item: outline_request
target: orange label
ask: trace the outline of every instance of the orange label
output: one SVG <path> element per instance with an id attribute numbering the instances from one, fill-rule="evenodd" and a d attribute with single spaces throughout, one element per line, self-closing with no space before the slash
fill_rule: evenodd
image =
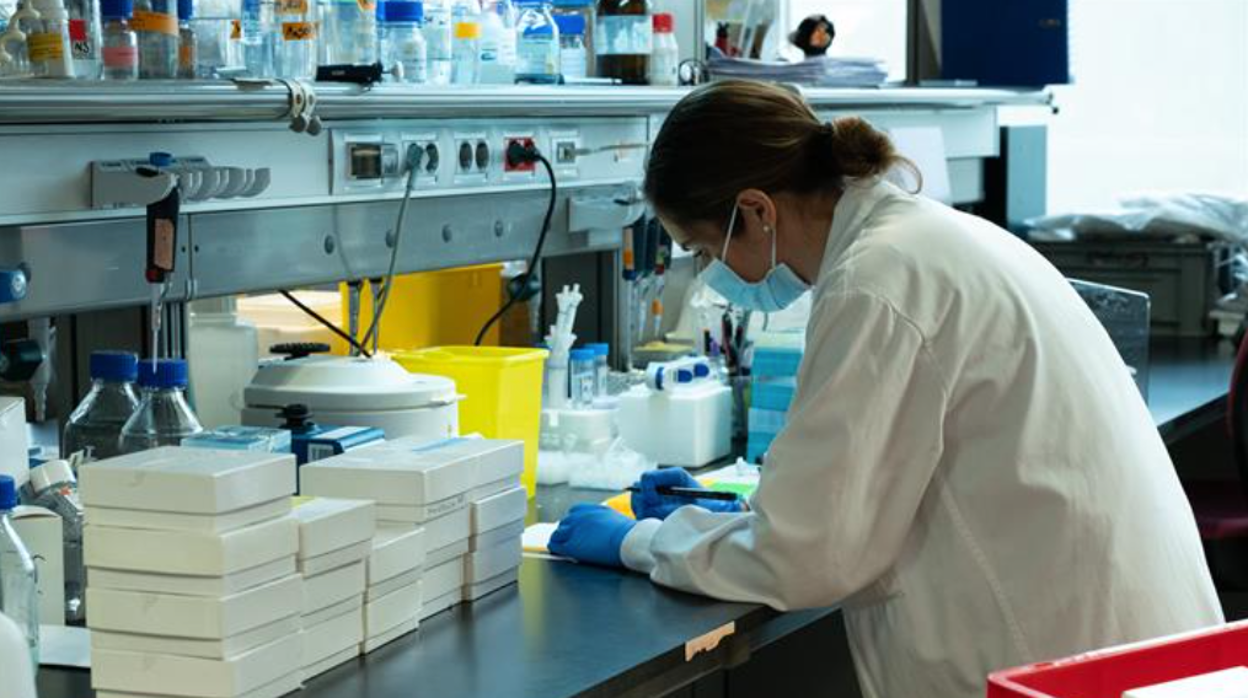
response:
<path id="1" fill-rule="evenodd" d="M 476 22 L 461 22 L 454 25 L 454 38 L 459 39 L 464 39 L 468 40 L 479 39 L 481 35 L 481 25 Z"/>
<path id="2" fill-rule="evenodd" d="M 316 24 L 309 22 L 287 22 L 282 24 L 283 39 L 286 41 L 302 41 L 315 39 L 316 35 Z"/>
<path id="3" fill-rule="evenodd" d="M 308 13 L 309 8 L 309 4 L 308 0 L 277 0 L 276 5 L 276 13 L 279 15 L 304 15 Z"/>
<path id="4" fill-rule="evenodd" d="M 65 55 L 65 45 L 62 34 L 57 33 L 40 33 L 28 35 L 27 48 L 30 62 L 37 63 L 61 61 Z"/>
<path id="5" fill-rule="evenodd" d="M 179 47 L 179 66 L 193 71 L 195 63 L 195 54 L 193 44 L 183 41 Z"/>
<path id="6" fill-rule="evenodd" d="M 369 13 L 373 13 L 376 11 L 377 3 L 373 0 L 357 0 L 358 7 L 364 12 Z"/>
<path id="7" fill-rule="evenodd" d="M 134 11 L 130 25 L 136 32 L 145 33 L 159 33 L 174 36 L 178 36 L 177 20 L 175 16 L 167 14 L 141 11 Z"/>
<path id="8" fill-rule="evenodd" d="M 230 40 L 241 40 L 242 36 L 241 27 L 241 21 L 238 19 L 233 19 L 231 23 Z"/>

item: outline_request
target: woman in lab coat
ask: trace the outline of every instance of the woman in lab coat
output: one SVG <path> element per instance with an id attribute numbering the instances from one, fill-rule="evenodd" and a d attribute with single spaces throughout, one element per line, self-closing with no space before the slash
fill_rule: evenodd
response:
<path id="1" fill-rule="evenodd" d="M 1216 624 L 1223 619 L 1189 506 L 1146 405 L 1105 331 L 1060 273 L 1023 242 L 988 222 L 902 190 L 882 178 L 894 167 L 906 165 L 885 135 L 855 117 L 822 124 L 800 98 L 780 88 L 745 82 L 720 82 L 691 93 L 672 112 L 653 146 L 645 190 L 675 240 L 710 261 L 705 280 L 733 303 L 772 312 L 811 289 L 813 297 L 806 352 L 787 426 L 770 448 L 756 495 L 742 511 L 723 512 L 704 499 L 693 507 L 655 495 L 655 484 L 687 475 L 648 474 L 635 501 L 639 523 L 596 505 L 578 507 L 566 517 L 550 543 L 552 551 L 589 562 L 630 567 L 662 585 L 732 601 L 757 602 L 782 610 L 843 604 L 859 680 L 868 698 L 979 698 L 990 671 Z"/>

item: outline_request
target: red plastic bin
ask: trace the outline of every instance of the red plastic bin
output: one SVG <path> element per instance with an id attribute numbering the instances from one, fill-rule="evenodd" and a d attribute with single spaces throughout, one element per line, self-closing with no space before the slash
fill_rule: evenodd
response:
<path id="1" fill-rule="evenodd" d="M 1040 663 L 993 673 L 988 677 L 987 698 L 1120 698 L 1126 690 L 1192 677 L 1238 666 L 1248 666 L 1248 620 L 1213 628 L 1079 655 L 1057 661 Z"/>

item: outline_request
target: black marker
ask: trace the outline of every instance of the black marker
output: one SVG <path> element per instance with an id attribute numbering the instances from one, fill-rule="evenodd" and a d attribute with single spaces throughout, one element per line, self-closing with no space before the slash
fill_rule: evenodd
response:
<path id="1" fill-rule="evenodd" d="M 682 487 L 660 485 L 656 489 L 657 494 L 665 496 L 673 496 L 692 499 L 704 499 L 720 501 L 739 501 L 739 496 L 735 493 L 731 492 Z M 641 492 L 641 488 L 637 486 L 630 486 L 625 490 L 632 493 Z"/>

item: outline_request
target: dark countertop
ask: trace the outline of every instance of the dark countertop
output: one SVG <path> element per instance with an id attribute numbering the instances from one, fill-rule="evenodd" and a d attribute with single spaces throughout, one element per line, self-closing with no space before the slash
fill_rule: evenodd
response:
<path id="1" fill-rule="evenodd" d="M 1235 357 L 1235 348 L 1230 342 L 1199 338 L 1156 339 L 1150 344 L 1149 407 L 1160 432 L 1167 442 L 1175 441 L 1225 414 L 1225 398 L 1228 393 Z"/>

